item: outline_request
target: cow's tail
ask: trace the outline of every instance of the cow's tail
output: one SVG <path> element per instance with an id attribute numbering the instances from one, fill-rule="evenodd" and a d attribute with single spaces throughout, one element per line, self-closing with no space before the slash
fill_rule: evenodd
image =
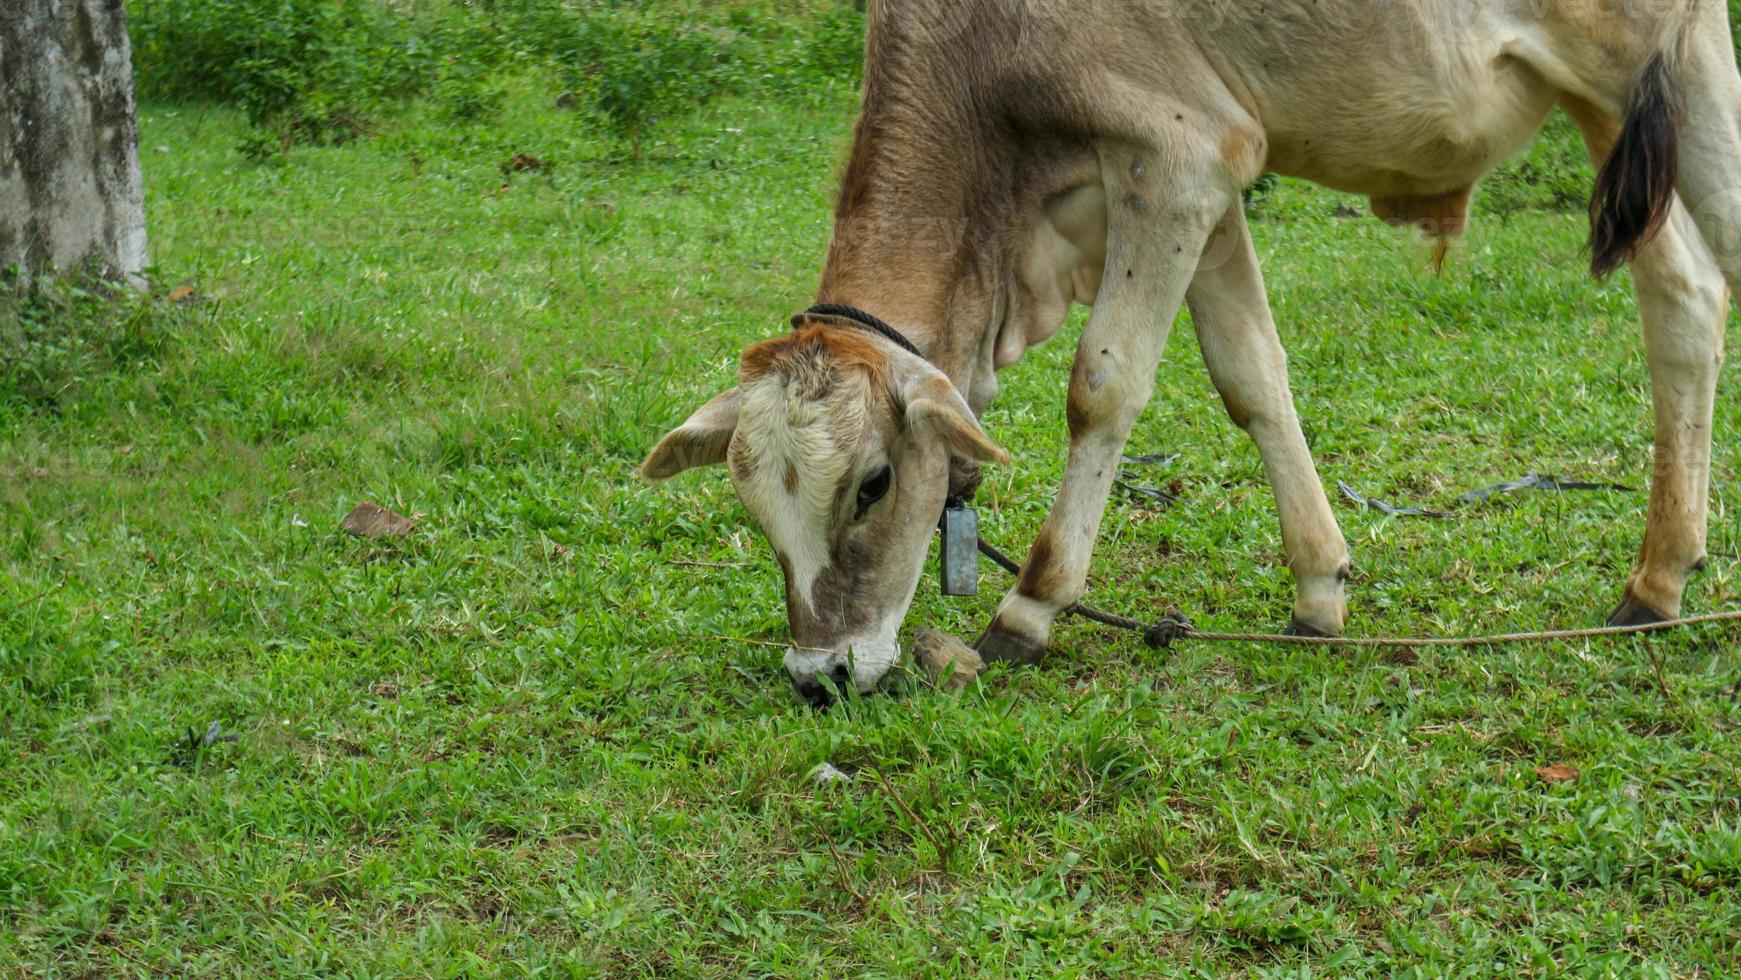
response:
<path id="1" fill-rule="evenodd" d="M 1600 279 L 1635 257 L 1639 249 L 1648 244 L 1667 218 L 1673 202 L 1680 161 L 1680 131 L 1685 111 L 1677 80 L 1687 30 L 1691 28 L 1699 0 L 1693 0 L 1684 19 L 1634 77 L 1628 96 L 1626 116 L 1615 144 L 1600 170 L 1590 204 L 1592 273 Z"/>

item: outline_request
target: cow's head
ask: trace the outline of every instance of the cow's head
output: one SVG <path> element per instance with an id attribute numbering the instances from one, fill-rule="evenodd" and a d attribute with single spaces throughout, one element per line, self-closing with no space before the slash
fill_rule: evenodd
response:
<path id="1" fill-rule="evenodd" d="M 1006 461 L 1008 456 L 985 435 L 960 393 L 937 368 L 880 337 L 850 328 L 812 325 L 752 348 L 742 356 L 738 387 L 713 399 L 659 443 L 642 466 L 643 475 L 659 481 L 696 466 L 726 463 L 741 500 L 769 540 L 784 574 L 790 641 L 784 663 L 798 692 L 814 703 L 827 703 L 834 687 L 849 684 L 868 694 L 899 658 L 897 632 L 913 598 L 930 540 L 948 494 L 951 455 L 978 461 Z"/>

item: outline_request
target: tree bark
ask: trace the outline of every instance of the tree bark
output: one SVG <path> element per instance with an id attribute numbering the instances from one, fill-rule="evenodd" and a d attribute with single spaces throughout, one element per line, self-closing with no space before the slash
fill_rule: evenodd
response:
<path id="1" fill-rule="evenodd" d="M 147 260 L 143 198 L 129 40 L 121 0 L 0 0 L 0 269 L 17 268 L 30 275 L 72 271 L 88 266 L 102 275 L 136 281 Z"/>

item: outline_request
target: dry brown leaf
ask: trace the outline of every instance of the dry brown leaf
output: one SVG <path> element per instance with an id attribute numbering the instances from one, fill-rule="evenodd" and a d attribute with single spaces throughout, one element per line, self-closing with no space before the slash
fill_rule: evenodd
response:
<path id="1" fill-rule="evenodd" d="M 415 528 L 416 521 L 367 501 L 359 504 L 342 519 L 341 529 L 356 536 L 375 539 L 403 536 Z"/>
<path id="2" fill-rule="evenodd" d="M 1543 781 L 1552 784 L 1558 784 L 1574 782 L 1578 779 L 1580 774 L 1575 768 L 1564 765 L 1556 764 L 1536 768 L 1536 773 Z"/>
<path id="3" fill-rule="evenodd" d="M 182 303 L 193 297 L 195 290 L 193 285 L 185 283 L 172 288 L 166 297 L 168 302 L 177 304 Z"/>

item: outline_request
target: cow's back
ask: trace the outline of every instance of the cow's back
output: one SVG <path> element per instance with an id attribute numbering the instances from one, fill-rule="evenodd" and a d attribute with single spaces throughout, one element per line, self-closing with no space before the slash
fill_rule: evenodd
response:
<path id="1" fill-rule="evenodd" d="M 1630 5 L 1577 0 L 1209 0 L 965 0 L 940 6 L 898 0 L 877 5 L 879 17 L 907 35 L 901 72 L 927 61 L 964 84 L 938 90 L 971 95 L 993 117 L 1020 121 L 1027 130 L 1122 136 L 1140 124 L 1139 114 L 1167 111 L 1179 103 L 1208 108 L 1208 118 L 1263 131 L 1266 169 L 1377 197 L 1438 195 L 1468 186 L 1527 144 L 1561 95 L 1624 91 L 1625 83 L 1693 0 Z"/>

